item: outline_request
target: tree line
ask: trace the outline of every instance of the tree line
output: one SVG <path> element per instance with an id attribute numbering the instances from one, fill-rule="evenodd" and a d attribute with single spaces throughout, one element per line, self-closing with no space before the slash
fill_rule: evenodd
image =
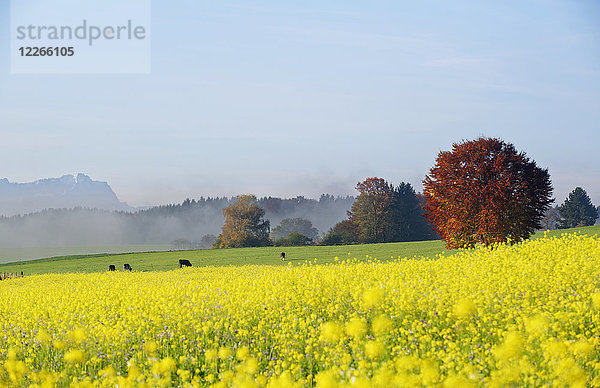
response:
<path id="1" fill-rule="evenodd" d="M 584 189 L 580 187 L 576 187 L 568 196 L 562 204 L 549 208 L 546 212 L 542 224 L 542 229 L 547 230 L 562 229 L 589 226 L 596 224 L 597 220 L 600 216 L 600 205 L 596 207 L 592 204 L 592 200 Z"/>
<path id="2" fill-rule="evenodd" d="M 495 138 L 481 138 L 454 144 L 451 151 L 442 151 L 438 155 L 433 166 L 423 180 L 424 194 L 417 194 L 411 185 L 403 182 L 396 186 L 381 178 L 373 177 L 358 183 L 356 189 L 359 193 L 347 214 L 347 218 L 337 223 L 317 242 L 324 244 L 379 243 L 435 239 L 441 237 L 449 248 L 472 248 L 478 245 L 488 246 L 499 243 L 522 241 L 541 228 L 551 209 L 553 188 L 548 170 L 541 168 L 523 152 L 517 151 L 514 145 Z M 237 202 L 223 209 L 225 223 L 214 245 L 218 248 L 273 245 L 274 241 L 269 236 L 270 222 L 263 219 L 266 211 L 258 205 L 256 197 L 252 195 L 241 195 Z M 577 187 L 557 210 L 557 224 L 559 228 L 594 225 L 600 209 L 593 206 L 584 189 Z M 289 226 L 291 222 L 287 220 L 273 230 L 286 231 L 277 242 L 302 245 L 315 242 L 312 238 Z"/>
<path id="3" fill-rule="evenodd" d="M 381 178 L 373 177 L 358 183 L 356 187 L 359 193 L 351 209 L 348 213 L 348 218 L 335 225 L 323 238 L 323 244 L 378 243 L 429 240 L 439 238 L 424 217 L 424 197 L 416 192 L 409 183 L 401 182 L 397 187 Z"/>
<path id="4" fill-rule="evenodd" d="M 356 189 L 360 192 L 347 214 L 347 219 L 339 222 L 326 233 L 322 239 L 318 239 L 318 232 L 309 221 L 300 218 L 285 219 L 269 234 L 270 222 L 263 219 L 265 212 L 254 195 L 241 195 L 237 202 L 223 209 L 225 220 L 223 228 L 214 245 L 215 248 L 225 248 L 276 245 L 280 246 L 293 245 L 305 245 L 315 243 L 325 245 L 411 241 L 434 239 L 438 237 L 423 216 L 423 197 L 418 195 L 410 184 L 402 182 L 395 187 L 383 179 L 374 177 L 358 183 Z"/>
<path id="5" fill-rule="evenodd" d="M 593 225 L 598 218 L 598 211 L 583 188 L 577 187 L 560 206 L 552 207 L 552 186 L 549 173 L 512 145 L 499 139 L 480 138 L 454 144 L 451 150 L 440 152 L 423 181 L 424 191 L 418 194 L 410 184 L 401 182 L 396 186 L 382 178 L 371 177 L 357 184 L 358 196 L 335 197 L 325 194 L 318 199 L 308 199 L 301 196 L 287 199 L 270 197 L 258 198 L 251 196 L 186 199 L 183 203 L 153 207 L 135 212 L 109 211 L 82 208 L 66 209 L 50 209 L 22 216 L 0 217 L 0 246 L 64 246 L 146 244 L 169 244 L 178 249 L 243 246 L 369 243 L 424 240 L 442 238 L 450 248 L 521 241 L 537 230 Z"/>
<path id="6" fill-rule="evenodd" d="M 23 246 L 90 246 L 144 244 L 171 244 L 174 249 L 189 249 L 210 248 L 224 224 L 222 209 L 236 202 L 238 198 L 220 197 L 201 197 L 197 199 L 188 199 L 178 204 L 157 206 L 133 212 L 102 210 L 78 207 L 70 209 L 49 209 L 25 215 L 6 217 L 0 217 L 0 246 L 10 247 Z M 354 197 L 323 194 L 319 199 L 311 199 L 300 196 L 293 198 L 266 197 L 257 199 L 257 203 L 265 210 L 265 217 L 275 226 L 285 219 L 302 218 L 310 221 L 319 231 L 328 229 L 345 216 L 354 201 Z"/>

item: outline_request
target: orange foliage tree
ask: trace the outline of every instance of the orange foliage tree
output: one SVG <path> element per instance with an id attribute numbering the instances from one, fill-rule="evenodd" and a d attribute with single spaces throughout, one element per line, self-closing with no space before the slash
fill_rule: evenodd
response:
<path id="1" fill-rule="evenodd" d="M 265 211 L 257 205 L 257 198 L 253 195 L 241 195 L 235 203 L 223 209 L 222 210 L 225 217 L 225 222 L 222 228 L 222 233 L 217 239 L 215 243 L 215 247 L 220 248 L 252 247 L 268 246 L 272 244 L 269 238 L 270 222 L 263 219 Z"/>
<path id="2" fill-rule="evenodd" d="M 425 216 L 434 226 L 439 234 L 446 242 L 446 248 L 471 248 L 478 244 L 488 245 L 501 242 L 517 242 L 527 238 L 536 230 L 540 228 L 540 223 L 551 202 L 552 187 L 548 170 L 540 168 L 522 152 L 517 152 L 514 146 L 499 139 L 482 137 L 475 140 L 454 144 L 452 150 L 439 153 L 434 166 L 424 180 Z"/>

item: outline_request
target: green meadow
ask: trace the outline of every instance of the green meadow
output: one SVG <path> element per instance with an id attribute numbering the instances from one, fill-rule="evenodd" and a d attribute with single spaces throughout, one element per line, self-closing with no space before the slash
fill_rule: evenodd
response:
<path id="1" fill-rule="evenodd" d="M 265 265 L 278 265 L 299 264 L 308 260 L 323 264 L 350 258 L 365 260 L 376 258 L 383 261 L 398 258 L 428 257 L 433 258 L 440 254 L 453 252 L 446 249 L 442 240 L 431 241 L 373 244 L 330 246 L 278 247 L 225 249 L 133 253 L 63 256 L 12 263 L 0 264 L 0 272 L 13 273 L 22 271 L 25 275 L 49 273 L 98 272 L 106 271 L 111 263 L 121 271 L 124 263 L 130 264 L 134 271 L 164 271 L 178 268 L 178 262 L 180 258 L 188 259 L 195 266 L 234 266 L 258 264 Z M 564 233 L 578 232 L 589 235 L 600 235 L 600 225 L 587 227 L 535 233 L 531 239 L 558 236 Z M 286 253 L 286 262 L 280 261 L 280 253 L 283 249 Z"/>
<path id="2" fill-rule="evenodd" d="M 136 252 L 165 251 L 173 248 L 169 245 L 114 245 L 110 246 L 69 246 L 47 247 L 4 247 L 0 248 L 0 264 L 43 258 L 52 257 L 76 255 L 92 255 L 101 253 L 106 254 L 110 254 L 126 252 Z"/>

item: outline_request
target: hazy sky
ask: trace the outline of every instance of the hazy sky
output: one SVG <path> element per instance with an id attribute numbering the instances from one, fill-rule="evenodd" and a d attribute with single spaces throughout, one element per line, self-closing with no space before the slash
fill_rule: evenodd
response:
<path id="1" fill-rule="evenodd" d="M 187 197 L 241 194 L 317 197 L 320 193 L 353 194 L 356 182 L 375 175 L 396 183 L 407 180 L 420 190 L 422 178 L 432 166 L 438 151 L 449 149 L 452 143 L 482 135 L 504 138 L 550 171 L 559 204 L 574 187 L 583 186 L 596 204 L 600 204 L 600 5 L 598 1 L 304 1 L 286 5 L 279 1 L 241 1 L 155 0 L 152 4 L 152 72 L 148 75 L 10 75 L 9 55 L 9 3 L 0 3 L 0 176 L 19 182 L 80 172 L 110 183 L 121 200 L 137 206 L 181 201 Z"/>

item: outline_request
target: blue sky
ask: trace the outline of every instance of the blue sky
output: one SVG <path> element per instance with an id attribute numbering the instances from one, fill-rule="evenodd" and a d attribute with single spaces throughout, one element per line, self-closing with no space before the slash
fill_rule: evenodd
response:
<path id="1" fill-rule="evenodd" d="M 193 0 L 152 1 L 152 74 L 114 75 L 12 75 L 9 60 L 9 4 L 0 5 L 0 148 L 1 176 L 17 183 L 82 171 L 97 180 L 108 181 L 121 199 L 133 205 L 179 202 L 188 197 L 241 194 L 318 197 L 319 193 L 353 194 L 357 181 L 376 175 L 395 183 L 410 182 L 420 191 L 422 178 L 432 166 L 437 153 L 457 142 L 482 135 L 504 138 L 551 172 L 558 204 L 577 186 L 583 186 L 596 204 L 600 204 L 600 18 L 600 3 L 593 1 L 412 1 L 306 1 L 295 4 L 271 1 L 210 2 Z"/>

